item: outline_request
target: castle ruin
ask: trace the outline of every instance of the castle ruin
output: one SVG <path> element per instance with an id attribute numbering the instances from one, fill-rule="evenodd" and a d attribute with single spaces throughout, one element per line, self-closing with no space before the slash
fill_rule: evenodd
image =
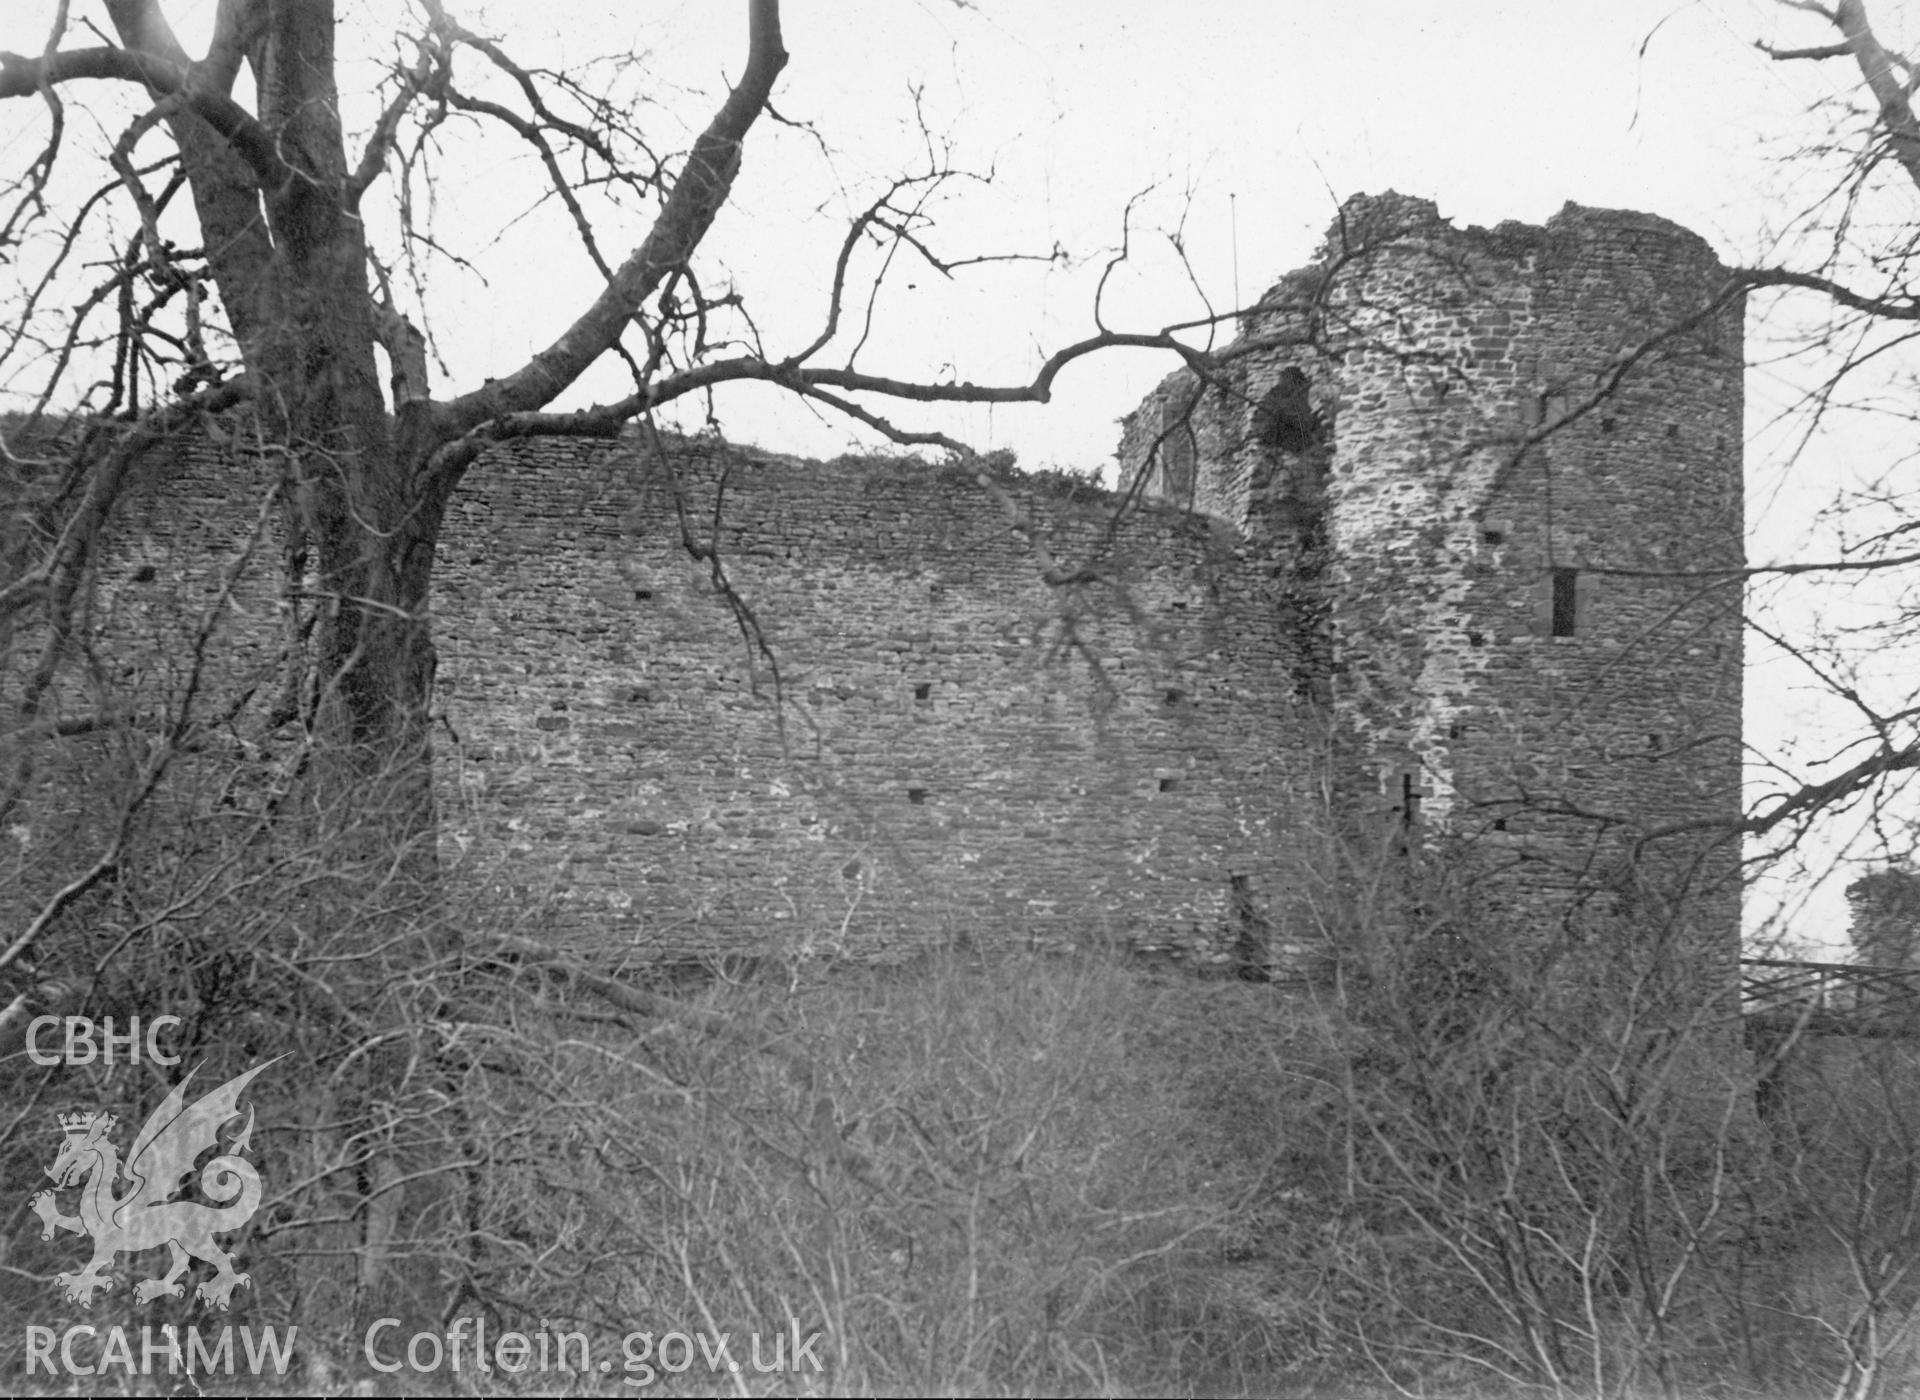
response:
<path id="1" fill-rule="evenodd" d="M 1208 369 L 1176 372 L 1124 421 L 1121 491 L 891 461 L 812 463 L 707 441 L 508 443 L 477 464 L 456 496 L 438 546 L 435 587 L 442 854 L 454 871 L 547 900 L 543 932 L 608 961 L 647 961 L 778 950 L 887 956 L 943 939 L 1118 942 L 1209 963 L 1281 964 L 1312 942 L 1335 842 L 1403 861 L 1431 851 L 1474 864 L 1516 918 L 1563 921 L 1677 917 L 1730 962 L 1737 954 L 1741 751 L 1742 309 L 1706 243 L 1658 217 L 1569 207 L 1545 226 L 1455 230 L 1427 203 L 1391 195 L 1348 202 L 1315 263 L 1275 285 Z M 87 603 L 88 634 L 156 694 L 178 676 L 183 599 L 208 598 L 208 573 L 240 561 L 275 469 L 240 442 L 151 455 L 140 492 L 123 504 Z M 275 549 L 247 562 L 207 691 L 237 736 L 285 663 Z M 682 527 L 720 562 L 690 559 Z"/>

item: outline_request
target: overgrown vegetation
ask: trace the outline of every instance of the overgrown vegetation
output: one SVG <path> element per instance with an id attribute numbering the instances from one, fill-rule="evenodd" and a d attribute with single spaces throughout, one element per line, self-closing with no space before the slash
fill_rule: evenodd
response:
<path id="1" fill-rule="evenodd" d="M 1907 1041 L 1798 1037 L 1761 1113 L 1734 1011 L 1693 996 L 1660 938 L 1614 941 L 1604 955 L 1452 906 L 1388 928 L 1399 875 L 1362 897 L 1317 902 L 1318 976 L 1292 984 L 1203 979 L 1110 956 L 940 950 L 896 967 L 836 965 L 794 955 L 670 984 L 586 969 L 542 940 L 540 908 L 488 892 L 483 872 L 452 869 L 433 905 L 396 906 L 395 852 L 294 848 L 248 819 L 233 758 L 184 754 L 167 807 L 153 806 L 112 885 L 44 945 L 89 1015 L 180 1014 L 180 1066 L 22 1068 L 7 1081 L 0 1172 L 16 1193 L 6 1232 L 5 1312 L 57 1330 L 87 1322 L 75 1359 L 97 1362 L 109 1326 L 304 1324 L 289 1380 L 324 1389 L 369 1378 L 365 1336 L 311 1329 L 311 1295 L 328 1287 L 361 1303 L 328 1312 L 397 1318 L 373 1344 L 381 1365 L 404 1364 L 409 1337 L 569 1335 L 610 1373 L 460 1376 L 480 1392 L 614 1391 L 649 1366 L 656 1390 L 701 1393 L 734 1383 L 665 1335 L 727 1336 L 746 1389 L 884 1393 L 1223 1393 L 1300 1395 L 1901 1396 L 1916 1382 L 1914 1245 L 1920 1241 L 1920 1068 Z M 53 1113 L 79 1106 L 119 1113 L 124 1140 L 190 1066 L 204 1086 L 290 1049 L 303 1072 L 263 1075 L 250 1096 L 266 1204 L 231 1244 L 253 1279 L 228 1316 L 187 1298 L 134 1307 L 129 1283 L 157 1272 L 158 1255 L 120 1260 L 116 1287 L 83 1313 L 47 1285 L 83 1253 L 71 1234 L 44 1243 L 24 1201 L 59 1143 Z M 340 1005 L 329 979 L 345 957 L 374 960 L 387 1002 L 370 1012 Z M 769 1364 L 776 1333 L 800 1372 L 753 1373 L 752 1336 Z M 18 896 L 35 857 L 53 867 L 72 852 L 27 846 L 10 875 Z M 454 1388 L 445 1369 L 392 1376 L 399 1391 Z M 25 1376 L 22 1332 L 0 1338 L 7 1375 Z M 360 932 L 401 930 L 370 954 Z M 368 1059 L 387 1092 L 362 1095 Z M 109 1368 L 101 1389 L 144 1385 Z"/>
<path id="2" fill-rule="evenodd" d="M 827 462 L 829 467 L 858 471 L 886 470 L 921 476 L 930 472 L 957 489 L 976 489 L 983 479 L 996 485 L 1066 500 L 1119 505 L 1126 494 L 1106 487 L 1096 469 L 1078 471 L 1057 465 L 1031 469 L 1021 466 L 1013 449 L 1000 448 L 965 458 L 950 456 L 936 462 L 912 454 L 883 451 L 841 454 Z"/>

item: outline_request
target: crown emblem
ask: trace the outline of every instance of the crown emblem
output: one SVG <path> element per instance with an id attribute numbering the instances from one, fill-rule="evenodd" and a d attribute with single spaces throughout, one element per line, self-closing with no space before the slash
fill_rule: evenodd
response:
<path id="1" fill-rule="evenodd" d="M 89 1110 L 68 1114 L 58 1115 L 59 1128 L 70 1138 L 84 1137 L 93 1128 L 97 1115 Z"/>

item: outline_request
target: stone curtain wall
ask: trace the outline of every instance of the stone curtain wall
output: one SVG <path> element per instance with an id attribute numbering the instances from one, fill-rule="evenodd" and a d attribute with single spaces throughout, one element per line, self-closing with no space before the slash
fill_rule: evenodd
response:
<path id="1" fill-rule="evenodd" d="M 1051 493 L 1008 482 L 1020 519 L 972 480 L 920 465 L 819 463 L 689 448 L 666 464 L 633 447 L 602 453 L 555 442 L 519 445 L 482 461 L 467 480 L 441 541 L 437 607 L 442 705 L 460 740 L 445 754 L 447 837 L 481 871 L 504 856 L 521 888 L 555 896 L 565 933 L 652 958 L 787 946 L 884 954 L 945 936 L 1052 941 L 1106 937 L 1217 958 L 1234 942 L 1233 876 L 1270 898 L 1325 735 L 1311 708 L 1288 701 L 1296 659 L 1273 623 L 1262 573 L 1231 540 L 1164 508 L 1133 513 L 1109 542 L 1115 500 L 1090 487 Z M 758 655 L 708 573 L 679 544 L 675 490 L 697 539 L 711 541 L 772 656 Z M 1048 584 L 1034 540 L 1061 571 L 1091 565 L 1083 583 Z"/>
<path id="2" fill-rule="evenodd" d="M 1738 946 L 1737 845 L 1726 834 L 1741 813 L 1742 331 L 1738 303 L 1689 325 L 1725 275 L 1704 241 L 1654 216 L 1569 207 L 1543 228 L 1453 229 L 1428 202 L 1390 195 L 1348 203 L 1316 265 L 1281 282 L 1246 319 L 1232 371 L 1211 387 L 1177 373 L 1127 421 L 1122 461 L 1169 491 L 1166 423 L 1187 411 L 1197 458 L 1192 498 L 1254 534 L 1283 535 L 1316 516 L 1324 539 L 1332 695 L 1344 743 L 1341 783 L 1356 807 L 1414 818 L 1504 874 L 1502 904 L 1527 919 L 1648 914 L 1648 905 L 1687 892 L 1691 922 L 1729 958 Z M 1302 435 L 1274 432 L 1271 404 L 1298 396 L 1301 381 L 1331 454 L 1320 486 Z M 1646 846 L 1641 837 L 1677 825 L 1693 829 Z"/>
<path id="3" fill-rule="evenodd" d="M 1292 834 L 1317 828 L 1308 813 L 1327 737 L 1318 710 L 1295 692 L 1300 659 L 1275 619 L 1272 572 L 1256 547 L 1184 513 L 1149 504 L 1114 524 L 1118 499 L 1096 488 L 1006 479 L 996 494 L 966 476 L 912 463 L 804 461 L 677 441 L 666 463 L 636 446 L 560 440 L 505 446 L 475 464 L 439 539 L 434 603 L 442 853 L 455 878 L 501 889 L 538 914 L 537 932 L 617 962 L 791 951 L 890 957 L 944 938 L 1051 943 L 1106 938 L 1206 961 L 1224 961 L 1287 889 Z M 122 509 L 86 615 L 95 661 L 65 674 L 59 714 L 90 713 L 89 673 L 140 693 L 148 728 L 185 681 L 192 629 L 250 543 L 254 551 L 208 649 L 195 712 L 238 717 L 198 737 L 155 821 L 219 820 L 221 783 L 267 781 L 258 720 L 286 692 L 279 522 L 258 512 L 272 474 L 243 444 L 201 443 L 151 457 Z M 749 643 L 725 598 L 680 543 L 681 512 L 702 545 L 712 545 L 770 656 Z M 52 745 L 73 792 L 112 740 Z"/>
<path id="4" fill-rule="evenodd" d="M 0 769 L 9 785 L 25 776 L 29 784 L 0 830 L 0 917 L 20 931 L 50 897 L 107 850 L 128 793 L 137 789 L 169 729 L 188 711 L 197 722 L 134 823 L 128 858 L 92 899 L 116 899 L 115 885 L 146 889 L 153 870 L 134 867 L 151 855 L 154 866 L 181 862 L 243 832 L 248 820 L 239 797 L 257 798 L 272 778 L 273 753 L 243 736 L 275 702 L 284 668 L 276 570 L 281 549 L 275 517 L 265 510 L 270 478 L 258 456 L 234 441 L 195 443 L 189 470 L 179 470 L 179 453 L 157 450 L 139 462 L 113 516 L 106 558 L 85 578 L 75 599 L 73 632 L 62 665 L 48 676 L 37 720 L 23 725 L 17 707 L 0 731 Z M 43 557 L 46 502 L 77 483 L 64 477 L 70 442 L 26 443 L 15 437 L 23 462 L 11 464 L 2 484 L 6 578 L 17 579 Z M 0 626 L 0 693 L 16 708 L 38 676 L 47 638 L 31 610 Z"/>

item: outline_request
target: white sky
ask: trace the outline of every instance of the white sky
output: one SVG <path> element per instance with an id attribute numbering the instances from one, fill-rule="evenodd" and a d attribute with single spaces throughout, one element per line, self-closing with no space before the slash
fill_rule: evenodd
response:
<path id="1" fill-rule="evenodd" d="M 1132 195 L 1154 188 L 1136 215 L 1136 267 L 1109 285 L 1109 325 L 1147 330 L 1206 310 L 1171 255 L 1164 232 L 1181 228 L 1200 292 L 1222 310 L 1240 293 L 1247 299 L 1308 256 L 1342 198 L 1389 187 L 1434 198 L 1459 222 L 1542 221 L 1567 201 L 1657 211 L 1705 234 L 1730 258 L 1757 254 L 1780 214 L 1764 196 L 1780 182 L 1773 156 L 1808 133 L 1799 117 L 1811 68 L 1785 75 L 1749 47 L 1775 24 L 1765 4 L 1629 0 L 1549 5 L 1482 0 L 1355 0 L 1326 6 L 1226 0 L 1178 6 L 1162 0 L 835 0 L 787 5 L 789 64 L 777 100 L 784 115 L 813 122 L 840 154 L 828 173 L 790 133 L 762 129 L 749 149 L 734 208 L 716 231 L 716 247 L 762 306 L 791 312 L 796 333 L 816 314 L 842 218 L 878 177 L 918 161 L 910 89 L 918 85 L 935 131 L 952 139 L 957 164 L 997 174 L 992 186 L 967 190 L 942 213 L 941 252 L 1044 251 L 1059 243 L 1080 263 L 1042 275 L 981 268 L 944 296 L 930 274 L 884 305 L 878 340 L 861 362 L 1003 380 L 1025 378 L 1043 350 L 1090 331 L 1092 287 Z M 692 87 L 739 68 L 743 6 L 709 0 L 641 7 L 568 2 L 493 4 L 489 18 L 503 33 L 535 29 L 525 12 L 568 16 L 563 38 L 569 56 L 636 38 L 652 48 L 655 70 Z M 1161 356 L 1110 355 L 1068 374 L 1053 405 L 964 415 L 965 434 L 979 446 L 1014 446 L 1031 465 L 1096 466 L 1110 455 L 1116 418 L 1169 368 Z M 497 367 L 517 361 L 562 313 L 545 287 L 527 315 L 494 319 L 486 339 Z M 769 441 L 818 451 L 846 440 L 839 425 L 813 432 L 786 421 Z M 759 419 L 759 405 L 728 407 L 729 424 Z"/>
<path id="2" fill-rule="evenodd" d="M 1753 42 L 1825 43 L 1818 21 L 1764 0 L 1353 0 L 1309 5 L 1253 0 L 788 0 L 784 26 L 792 59 L 774 99 L 784 117 L 813 124 L 829 153 L 798 132 L 763 122 L 750 140 L 735 199 L 709 240 L 707 279 L 733 278 L 775 351 L 811 339 L 844 223 L 883 177 L 925 162 L 913 95 L 959 167 L 995 173 L 991 184 L 957 187 L 928 240 L 945 255 L 1066 249 L 1066 265 L 973 268 L 954 283 L 904 263 L 876 314 L 860 366 L 891 374 L 1024 382 L 1046 350 L 1091 331 L 1093 289 L 1135 194 L 1133 261 L 1108 283 L 1106 323 L 1144 331 L 1253 298 L 1280 273 L 1304 262 L 1344 197 L 1391 188 L 1432 198 L 1458 223 L 1541 222 L 1567 201 L 1658 212 L 1707 236 L 1728 263 L 1762 261 L 1820 188 L 1816 163 L 1790 157 L 1827 130 L 1809 104 L 1853 89 L 1848 68 L 1769 62 Z M 452 132 L 438 196 L 438 232 L 473 264 L 435 268 L 429 304 L 451 391 L 509 370 L 555 335 L 594 292 L 593 274 L 558 210 L 529 208 L 531 160 L 494 140 L 483 146 Z M 625 81 L 635 100 L 657 102 L 661 146 L 682 149 L 742 61 L 745 5 L 732 0 L 595 3 L 591 0 L 449 0 L 451 9 L 527 62 L 578 64 L 605 54 L 642 53 L 644 68 Z M 1172 366 L 1162 357 L 1131 352 L 1100 357 L 1066 373 L 1050 406 L 938 414 L 908 406 L 889 412 L 904 426 L 938 426 L 983 447 L 1012 446 L 1026 466 L 1098 467 L 1110 460 L 1118 417 Z M 1784 472 L 1764 424 L 1786 391 L 1768 372 L 1754 374 L 1749 488 L 1755 562 L 1829 548 L 1812 523 L 1836 490 L 1874 473 L 1884 442 L 1852 437 Z M 717 405 L 731 435 L 786 450 L 829 456 L 863 439 L 762 389 L 742 386 Z M 1791 669 L 1760 657 L 1750 676 L 1750 740 L 1780 752 L 1838 723 Z M 390 0 L 338 0 L 359 45 L 343 44 L 345 85 L 366 81 L 395 7 Z M 0 49 L 38 50 L 52 0 L 8 0 L 0 10 Z M 1797 924 L 1815 942 L 1837 937 L 1845 914 L 1832 881 Z M 190 48 L 200 43 L 215 0 L 175 0 L 167 9 Z M 16 165 L 30 137 L 18 102 L 0 129 L 0 157 Z M 1898 43 L 1909 5 L 1874 0 L 1882 36 Z M 619 367 L 588 381 L 573 402 L 626 392 Z M 1165 235 L 1179 229 L 1194 277 L 1188 281 Z M 621 253 L 644 229 L 602 228 Z M 349 121 L 364 126 L 371 108 L 349 96 Z"/>

